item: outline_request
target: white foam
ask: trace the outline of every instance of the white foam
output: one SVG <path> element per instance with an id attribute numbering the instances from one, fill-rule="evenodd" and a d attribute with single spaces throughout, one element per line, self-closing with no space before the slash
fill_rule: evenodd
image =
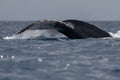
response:
<path id="1" fill-rule="evenodd" d="M 110 35 L 114 38 L 120 38 L 120 31 L 118 31 L 115 33 L 109 32 Z"/>
<path id="2" fill-rule="evenodd" d="M 2 39 L 29 39 L 39 37 L 44 37 L 53 38 L 62 37 L 66 37 L 60 33 L 56 32 L 58 31 L 48 30 L 27 30 L 24 32 L 16 35 L 8 36 L 7 36 Z"/>
<path id="3" fill-rule="evenodd" d="M 27 39 L 37 37 L 45 33 L 45 31 L 36 30 L 32 31 L 34 30 L 28 30 L 20 34 L 9 36 L 2 38 L 5 39 Z"/>

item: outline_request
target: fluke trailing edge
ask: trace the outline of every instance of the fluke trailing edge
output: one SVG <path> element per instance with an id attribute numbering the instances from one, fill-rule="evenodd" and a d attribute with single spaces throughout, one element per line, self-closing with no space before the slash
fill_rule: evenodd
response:
<path id="1" fill-rule="evenodd" d="M 23 31 L 30 30 L 35 30 L 48 29 L 52 29 L 57 31 L 63 34 L 69 38 L 72 39 L 76 39 L 91 38 L 98 38 L 107 37 L 111 37 L 110 34 L 105 31 L 100 29 L 93 25 L 82 21 L 76 20 L 66 20 L 62 21 L 48 20 L 41 20 L 36 22 L 35 22 L 31 24 L 16 34 L 19 34 L 25 32 Z"/>

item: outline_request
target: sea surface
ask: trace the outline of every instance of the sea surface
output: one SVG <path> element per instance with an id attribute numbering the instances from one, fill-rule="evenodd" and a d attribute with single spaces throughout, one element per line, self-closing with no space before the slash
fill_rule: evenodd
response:
<path id="1" fill-rule="evenodd" d="M 104 30 L 113 34 L 113 38 L 101 38 L 75 39 L 69 39 L 65 37 L 58 37 L 53 38 L 47 37 L 42 38 L 20 39 L 4 39 L 4 37 L 11 36 L 15 34 L 33 22 L 34 21 L 0 21 L 0 80 L 120 80 L 120 31 L 119 33 L 120 27 L 120 21 L 86 21 L 88 22 L 95 25 Z M 23 37 L 27 36 L 26 37 L 30 34 L 28 34 Z"/>

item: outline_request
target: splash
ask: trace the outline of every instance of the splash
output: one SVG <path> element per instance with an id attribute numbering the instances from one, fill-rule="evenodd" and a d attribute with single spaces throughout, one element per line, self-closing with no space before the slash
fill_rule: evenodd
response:
<path id="1" fill-rule="evenodd" d="M 26 30 L 25 32 L 18 34 L 17 34 L 10 36 L 3 37 L 3 39 L 9 40 L 12 39 L 30 39 L 38 37 L 43 38 L 56 38 L 67 37 L 61 33 L 60 33 L 57 31 L 49 29 L 45 29 L 43 30 Z M 109 32 L 109 33 L 112 37 L 113 38 L 120 38 L 120 31 L 118 31 L 115 33 Z"/>
<path id="2" fill-rule="evenodd" d="M 120 31 L 118 31 L 115 33 L 109 32 L 110 35 L 114 38 L 120 38 Z"/>
<path id="3" fill-rule="evenodd" d="M 47 30 L 27 30 L 24 32 L 23 33 L 10 36 L 7 36 L 2 39 L 30 39 L 38 37 L 45 38 L 53 38 L 66 37 L 64 35 L 54 30 L 49 30 L 51 29 Z"/>

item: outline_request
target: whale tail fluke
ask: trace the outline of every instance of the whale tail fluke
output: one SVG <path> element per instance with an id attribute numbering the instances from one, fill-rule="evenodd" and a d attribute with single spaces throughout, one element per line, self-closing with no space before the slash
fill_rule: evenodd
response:
<path id="1" fill-rule="evenodd" d="M 42 21 L 38 21 L 33 23 L 29 25 L 25 28 L 23 29 L 19 32 L 16 34 L 20 34 L 28 30 L 40 30 L 44 29 L 49 30 L 55 30 L 63 34 L 69 38 L 72 39 L 77 39 L 92 38 L 100 38 L 107 37 L 111 37 L 111 35 L 105 31 L 100 29 L 94 25 L 90 24 L 89 23 L 77 20 L 66 20 L 59 22 L 61 21 L 49 20 L 40 20 Z"/>

